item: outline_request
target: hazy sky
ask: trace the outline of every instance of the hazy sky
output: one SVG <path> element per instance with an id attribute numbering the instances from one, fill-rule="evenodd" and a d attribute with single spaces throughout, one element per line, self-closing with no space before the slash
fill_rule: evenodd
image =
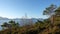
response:
<path id="1" fill-rule="evenodd" d="M 26 15 L 30 18 L 34 18 L 32 17 L 37 18 L 46 18 L 46 16 L 42 15 L 43 11 L 46 7 L 50 6 L 50 4 L 60 5 L 60 0 L 0 0 L 0 17 L 4 17 L 13 18 L 20 18 L 25 15 L 26 12 L 28 14 Z"/>

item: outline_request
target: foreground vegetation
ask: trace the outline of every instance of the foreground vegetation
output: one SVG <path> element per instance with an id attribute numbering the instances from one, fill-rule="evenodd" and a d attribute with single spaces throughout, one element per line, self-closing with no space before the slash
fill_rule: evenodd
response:
<path id="1" fill-rule="evenodd" d="M 44 11 L 44 13 L 43 13 L 44 15 L 49 15 L 50 17 L 48 19 L 45 19 L 42 21 L 37 20 L 37 22 L 35 24 L 31 24 L 31 25 L 20 26 L 19 23 L 16 23 L 15 21 L 12 20 L 10 21 L 8 23 L 6 22 L 3 25 L 0 26 L 4 29 L 0 31 L 0 34 L 60 34 L 60 19 L 59 18 L 60 18 L 60 13 L 59 12 L 60 12 L 60 7 L 57 8 L 55 5 L 51 5 L 50 7 L 46 8 L 46 10 Z M 57 17 L 57 19 L 55 19 Z M 53 20 L 52 18 L 54 18 Z M 51 12 L 51 11 L 53 11 Z M 58 21 L 56 22 L 56 21 Z M 57 16 L 58 15 L 58 16 Z M 55 16 L 55 17 L 54 16 Z M 59 18 L 58 17 L 59 17 Z"/>

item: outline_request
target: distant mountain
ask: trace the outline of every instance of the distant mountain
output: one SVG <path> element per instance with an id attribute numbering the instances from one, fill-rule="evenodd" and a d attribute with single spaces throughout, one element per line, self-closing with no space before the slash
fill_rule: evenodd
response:
<path id="1" fill-rule="evenodd" d="M 14 19 L 11 19 L 0 17 L 0 25 L 4 23 L 5 22 L 7 22 L 11 20 L 15 20 L 14 21 L 19 23 L 20 24 L 24 21 L 25 22 L 26 21 L 35 23 L 36 21 L 37 23 L 37 19 L 38 20 L 42 21 L 44 19 L 39 18 L 35 18 L 27 19 L 18 18 Z"/>

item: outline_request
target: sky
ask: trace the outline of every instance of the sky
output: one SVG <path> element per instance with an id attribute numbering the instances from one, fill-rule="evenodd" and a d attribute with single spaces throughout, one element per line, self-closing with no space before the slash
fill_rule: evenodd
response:
<path id="1" fill-rule="evenodd" d="M 0 17 L 15 18 L 24 18 L 25 14 L 27 14 L 27 17 L 30 18 L 46 18 L 48 17 L 43 15 L 43 11 L 44 11 L 46 7 L 50 6 L 52 4 L 58 5 L 59 7 L 60 3 L 60 0 L 0 0 Z"/>

